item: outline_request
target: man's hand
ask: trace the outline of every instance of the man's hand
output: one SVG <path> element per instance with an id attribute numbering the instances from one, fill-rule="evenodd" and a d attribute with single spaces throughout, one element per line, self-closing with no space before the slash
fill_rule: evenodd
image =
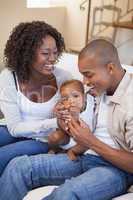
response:
<path id="1" fill-rule="evenodd" d="M 78 123 L 72 116 L 70 123 L 69 121 L 68 125 L 69 131 L 69 135 L 72 136 L 77 143 L 84 146 L 85 147 L 90 148 L 91 144 L 91 142 L 94 142 L 95 137 L 92 133 L 89 127 L 86 123 L 81 120 L 80 119 Z"/>
<path id="2" fill-rule="evenodd" d="M 65 120 L 61 119 L 57 119 L 57 123 L 59 128 L 64 131 L 67 132 L 69 128 L 68 129 L 68 124 Z"/>

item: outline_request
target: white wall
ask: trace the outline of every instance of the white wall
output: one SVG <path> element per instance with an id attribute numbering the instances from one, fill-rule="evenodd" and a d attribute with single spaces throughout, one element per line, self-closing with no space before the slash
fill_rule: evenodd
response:
<path id="1" fill-rule="evenodd" d="M 85 10 L 81 11 L 79 7 L 82 0 L 56 0 L 56 3 L 61 6 L 66 5 L 67 9 L 65 7 L 43 8 L 45 9 L 40 8 L 36 9 L 26 9 L 26 0 L 0 0 L 0 22 L 1 26 L 0 39 L 0 66 L 2 63 L 3 51 L 5 43 L 8 37 L 10 32 L 15 25 L 22 21 L 44 20 L 54 26 L 62 33 L 65 38 L 66 45 L 67 49 L 79 50 L 84 47 L 85 43 L 86 32 L 87 14 L 87 3 L 85 6 Z M 116 40 L 116 44 L 119 48 L 118 49 L 119 53 L 122 63 L 126 63 L 129 64 L 133 63 L 132 50 L 133 43 L 132 34 L 132 30 L 118 29 L 117 34 Z M 101 0 L 92 0 L 92 7 L 100 5 Z M 112 28 L 109 28 L 104 34 L 109 36 L 112 32 Z M 125 9 L 125 0 L 119 0 L 121 6 Z M 112 2 L 114 0 L 103 0 L 107 4 Z M 92 9 L 91 11 L 91 19 L 90 28 L 92 24 Z M 133 1 L 131 0 L 132 6 L 133 8 Z M 127 20 L 131 16 L 127 16 Z M 128 39 L 129 41 L 125 43 Z"/>
<path id="2" fill-rule="evenodd" d="M 83 1 L 79 0 L 67 0 L 66 4 L 67 8 L 67 12 L 65 26 L 64 24 L 65 31 L 66 45 L 68 49 L 79 50 L 84 47 L 85 43 L 86 30 L 87 12 L 87 3 L 86 5 L 86 9 L 82 11 L 80 9 L 80 3 Z"/>

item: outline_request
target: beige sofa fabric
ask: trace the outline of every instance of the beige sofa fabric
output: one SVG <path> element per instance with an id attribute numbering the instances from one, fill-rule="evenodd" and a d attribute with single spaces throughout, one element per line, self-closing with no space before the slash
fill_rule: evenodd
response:
<path id="1" fill-rule="evenodd" d="M 52 192 L 53 189 L 57 187 L 58 186 L 45 186 L 47 187 L 43 187 L 33 190 L 30 192 L 28 194 L 23 200 L 40 200 Z M 124 195 L 111 199 L 114 200 L 133 200 L 133 193 L 129 193 Z"/>
<path id="2" fill-rule="evenodd" d="M 124 195 L 111 199 L 114 200 L 133 200 L 133 193 L 129 193 Z"/>
<path id="3" fill-rule="evenodd" d="M 57 186 L 47 186 L 39 188 L 33 190 L 27 194 L 23 200 L 40 200 L 52 192 Z"/>

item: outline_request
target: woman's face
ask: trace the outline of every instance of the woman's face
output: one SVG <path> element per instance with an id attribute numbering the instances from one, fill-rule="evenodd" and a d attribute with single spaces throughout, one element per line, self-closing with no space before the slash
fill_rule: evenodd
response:
<path id="1" fill-rule="evenodd" d="M 34 69 L 36 71 L 40 73 L 45 75 L 49 75 L 53 72 L 54 68 L 54 65 L 57 60 L 58 56 L 58 50 L 57 48 L 55 39 L 52 36 L 48 35 L 42 40 L 42 45 L 37 49 L 36 53 L 36 57 L 34 61 L 32 66 L 32 70 Z"/>

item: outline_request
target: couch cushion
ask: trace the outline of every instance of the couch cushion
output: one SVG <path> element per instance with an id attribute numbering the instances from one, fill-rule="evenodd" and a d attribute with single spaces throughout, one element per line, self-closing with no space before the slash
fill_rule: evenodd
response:
<path id="1" fill-rule="evenodd" d="M 57 186 L 44 186 L 46 187 L 41 187 L 33 190 L 28 193 L 24 198 L 23 200 L 40 200 L 45 197 L 53 191 Z"/>
<path id="2" fill-rule="evenodd" d="M 129 189 L 128 191 L 132 193 L 133 193 L 133 184 Z"/>
<path id="3" fill-rule="evenodd" d="M 43 187 L 40 188 L 36 189 L 35 189 L 28 193 L 23 200 L 40 200 L 45 197 L 53 191 L 57 186 L 47 186 Z M 124 195 L 111 199 L 114 200 L 133 200 L 133 193 L 129 193 Z"/>
<path id="4" fill-rule="evenodd" d="M 111 199 L 114 200 L 133 200 L 133 193 L 129 193 L 124 195 Z"/>

